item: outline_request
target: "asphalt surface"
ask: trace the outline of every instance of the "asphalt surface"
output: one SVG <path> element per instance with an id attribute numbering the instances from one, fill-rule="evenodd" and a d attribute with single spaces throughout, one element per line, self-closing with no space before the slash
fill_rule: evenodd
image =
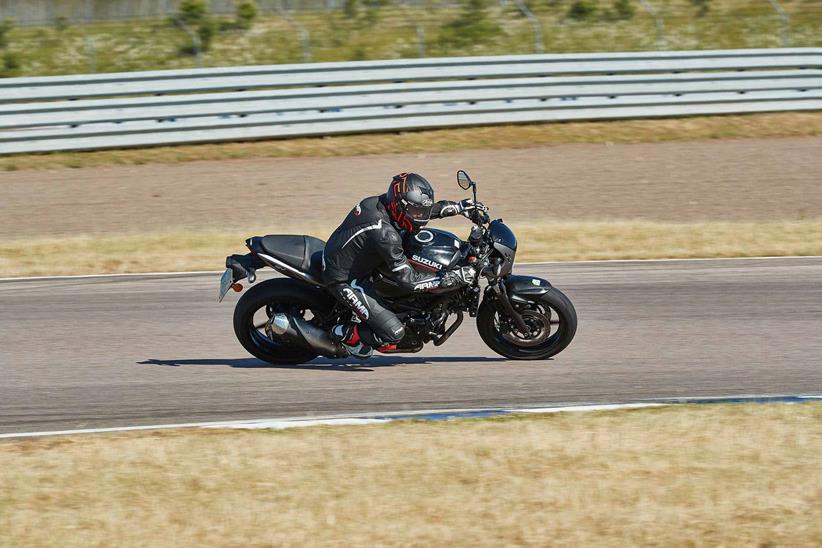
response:
<path id="1" fill-rule="evenodd" d="M 247 355 L 233 336 L 231 320 L 236 293 L 217 305 L 218 275 L 188 275 L 176 277 L 112 277 L 0 282 L 0 433 L 361 412 L 622 401 L 656 397 L 807 393 L 822 393 L 822 258 L 623 262 L 527 265 L 515 271 L 545 277 L 567 293 L 577 307 L 580 323 L 576 341 L 555 359 L 537 362 L 507 361 L 484 347 L 470 318 L 447 344 L 413 355 L 378 356 L 359 368 L 338 367 L 338 361 L 320 359 L 307 366 L 283 368 L 269 366 Z"/>

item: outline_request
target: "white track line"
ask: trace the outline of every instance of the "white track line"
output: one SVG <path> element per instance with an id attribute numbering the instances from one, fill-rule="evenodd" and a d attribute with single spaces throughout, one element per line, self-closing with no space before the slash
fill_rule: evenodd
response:
<path id="1" fill-rule="evenodd" d="M 500 408 L 491 410 L 487 409 L 448 409 L 401 411 L 380 413 L 378 412 L 354 415 L 337 415 L 318 417 L 292 417 L 272 419 L 256 419 L 170 424 L 131 426 L 36 432 L 8 433 L 0 434 L 0 439 L 8 439 L 65 435 L 109 433 L 154 430 L 197 428 L 281 429 L 325 425 L 358 425 L 383 423 L 398 419 L 391 417 L 410 418 L 429 415 L 455 415 L 496 411 L 506 414 L 523 412 L 536 413 L 545 413 L 565 411 L 590 411 L 657 406 L 666 404 L 650 403 L 629 403 L 627 404 L 605 404 L 562 406 L 538 408 Z"/>
<path id="2" fill-rule="evenodd" d="M 604 404 L 562 405 L 539 407 L 508 408 L 449 409 L 382 412 L 314 417 L 296 417 L 269 419 L 256 419 L 118 427 L 0 434 L 0 439 L 12 439 L 66 435 L 107 433 L 192 428 L 267 429 L 284 429 L 325 425 L 332 426 L 377 424 L 400 420 L 430 416 L 447 416 L 455 419 L 466 418 L 483 418 L 471 414 L 489 413 L 491 417 L 522 413 L 541 414 L 565 412 L 586 412 L 649 408 L 682 404 L 687 404 L 689 400 L 705 403 L 711 400 L 721 403 L 728 399 L 736 401 L 748 399 L 759 404 L 761 399 L 772 399 L 774 403 L 779 403 L 778 398 L 785 398 L 807 400 L 822 400 L 822 394 L 804 394 L 802 395 L 753 395 L 675 398 L 661 398 L 654 401 Z"/>
<path id="3" fill-rule="evenodd" d="M 789 259 L 822 259 L 821 255 L 795 256 L 763 256 L 741 257 L 691 258 L 630 259 L 611 259 L 564 261 L 548 261 L 515 263 L 520 266 L 561 265 L 615 263 L 645 263 L 666 262 L 721 261 L 758 260 Z M 225 270 L 215 270 L 213 271 L 182 271 L 160 272 L 99 274 L 20 277 L 6 277 L 0 278 L 0 282 L 28 281 L 69 280 L 79 279 L 145 277 L 179 277 L 189 275 L 215 275 L 220 274 Z"/>

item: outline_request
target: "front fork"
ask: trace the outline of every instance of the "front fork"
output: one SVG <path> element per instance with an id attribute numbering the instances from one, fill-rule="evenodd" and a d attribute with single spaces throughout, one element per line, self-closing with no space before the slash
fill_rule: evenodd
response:
<path id="1" fill-rule="evenodd" d="M 530 329 L 520 314 L 514 308 L 509 297 L 504 281 L 499 278 L 495 283 L 488 286 L 487 291 L 491 291 L 495 297 L 494 301 L 499 312 L 508 316 L 512 320 L 514 324 L 521 333 L 529 333 Z"/>

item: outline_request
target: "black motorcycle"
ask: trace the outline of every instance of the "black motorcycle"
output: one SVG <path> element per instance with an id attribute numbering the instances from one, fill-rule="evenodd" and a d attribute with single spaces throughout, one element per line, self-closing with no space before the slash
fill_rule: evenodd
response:
<path id="1" fill-rule="evenodd" d="M 475 319 L 481 339 L 493 350 L 504 357 L 523 360 L 545 359 L 560 352 L 571 343 L 577 328 L 576 312 L 570 300 L 545 279 L 511 274 L 517 247 L 516 235 L 499 219 L 491 221 L 486 211 L 474 210 L 466 213 L 473 222 L 468 240 L 464 242 L 448 231 L 426 228 L 413 235 L 404 232 L 404 248 L 410 264 L 428 272 L 471 266 L 477 271 L 476 281 L 470 286 L 427 293 L 407 292 L 376 272 L 371 280 L 383 303 L 405 323 L 405 338 L 395 346 L 381 352 L 411 353 L 420 351 L 427 342 L 440 346 L 461 326 L 465 312 Z M 242 291 L 241 280 L 255 281 L 257 269 L 268 266 L 288 277 L 265 280 L 254 286 L 239 299 L 234 312 L 233 323 L 236 336 L 245 349 L 257 358 L 273 364 L 297 364 L 307 362 L 321 355 L 328 357 L 345 357 L 348 352 L 331 337 L 332 326 L 352 320 L 352 312 L 325 291 L 322 279 L 322 255 L 325 242 L 314 237 L 299 235 L 271 235 L 250 238 L 245 242 L 251 253 L 226 257 L 226 270 L 221 279 L 219 302 L 229 290 Z M 457 175 L 458 184 L 465 190 L 471 189 L 476 202 L 476 183 L 461 169 Z M 488 280 L 483 292 L 480 282 L 483 278 Z"/>

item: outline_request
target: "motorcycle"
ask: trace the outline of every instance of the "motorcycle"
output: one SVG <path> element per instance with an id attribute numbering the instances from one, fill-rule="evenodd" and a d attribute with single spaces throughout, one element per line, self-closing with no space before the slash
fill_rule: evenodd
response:
<path id="1" fill-rule="evenodd" d="M 415 353 L 431 342 L 436 346 L 444 344 L 462 325 L 465 313 L 475 318 L 479 334 L 487 346 L 500 355 L 516 360 L 540 360 L 556 355 L 571 343 L 577 328 L 577 318 L 574 306 L 564 294 L 544 279 L 512 274 L 517 247 L 516 236 L 501 219 L 491 220 L 486 211 L 475 209 L 465 213 L 473 223 L 466 242 L 447 231 L 427 227 L 415 234 L 403 233 L 403 246 L 409 262 L 415 269 L 429 273 L 471 266 L 477 274 L 472 284 L 458 288 L 438 289 L 427 293 L 407 292 L 378 271 L 372 275 L 371 283 L 385 306 L 397 315 L 405 325 L 405 337 L 396 345 L 379 349 L 384 353 Z M 301 364 L 322 355 L 330 358 L 345 357 L 349 352 L 330 335 L 334 325 L 352 321 L 353 313 L 325 290 L 322 275 L 322 257 L 325 241 L 306 235 L 269 235 L 245 240 L 250 254 L 228 256 L 221 280 L 218 301 L 222 301 L 228 290 L 242 291 L 241 281 L 255 282 L 257 269 L 270 267 L 287 277 L 267 280 L 253 286 L 237 302 L 233 317 L 234 332 L 242 346 L 255 357 L 273 364 Z M 471 189 L 476 203 L 478 185 L 461 169 L 457 174 L 457 182 L 463 190 Z M 481 279 L 488 281 L 482 290 Z"/>

